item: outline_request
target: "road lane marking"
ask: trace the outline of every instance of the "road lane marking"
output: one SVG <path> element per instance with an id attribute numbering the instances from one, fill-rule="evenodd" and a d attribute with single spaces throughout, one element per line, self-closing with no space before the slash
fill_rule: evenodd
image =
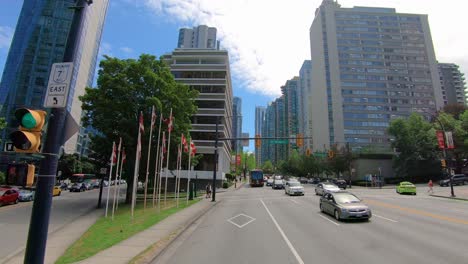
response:
<path id="1" fill-rule="evenodd" d="M 420 210 L 395 205 L 382 202 L 370 200 L 366 200 L 366 203 L 380 206 L 388 208 L 395 209 L 406 212 L 411 213 L 415 215 L 425 216 L 428 217 L 449 222 L 462 224 L 467 225 L 468 225 L 468 220 L 451 217 L 449 217 L 428 212 Z"/>
<path id="2" fill-rule="evenodd" d="M 289 199 L 290 201 L 296 203 L 297 204 L 301 204 L 299 202 L 293 199 Z"/>
<path id="3" fill-rule="evenodd" d="M 248 224 L 256 220 L 256 219 L 250 216 L 243 214 L 239 214 L 227 220 L 230 223 L 238 227 L 238 228 L 242 228 Z M 246 218 L 249 218 L 249 220 L 241 225 L 238 224 L 233 221 L 235 218 L 239 217 L 242 216 Z"/>
<path id="4" fill-rule="evenodd" d="M 262 199 L 260 199 L 261 202 L 269 215 L 277 228 L 288 246 L 291 251 L 295 257 L 299 264 L 304 264 L 304 262 L 295 249 L 292 244 L 289 240 L 286 235 L 281 228 Z"/>
<path id="5" fill-rule="evenodd" d="M 336 226 L 340 226 L 340 224 L 336 223 L 336 222 L 329 219 L 329 218 L 322 215 L 320 214 L 322 213 L 317 213 L 317 215 L 330 222 L 336 225 Z"/>
<path id="6" fill-rule="evenodd" d="M 388 218 L 378 215 L 374 213 L 373 216 L 386 220 L 392 222 L 397 223 L 398 221 Z"/>

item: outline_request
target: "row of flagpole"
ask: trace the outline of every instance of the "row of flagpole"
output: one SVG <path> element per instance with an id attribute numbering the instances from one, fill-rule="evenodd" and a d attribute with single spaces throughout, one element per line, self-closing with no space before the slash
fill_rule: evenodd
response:
<path id="1" fill-rule="evenodd" d="M 167 152 L 165 171 L 164 196 L 164 206 L 166 208 L 169 159 L 170 141 L 173 128 L 174 117 L 172 115 L 172 109 L 171 107 L 169 118 L 164 120 L 162 113 L 160 119 L 157 139 L 156 156 L 154 167 L 153 192 L 152 195 L 152 207 L 154 208 L 157 202 L 159 212 L 161 207 L 162 191 L 162 177 L 164 156 Z M 125 148 L 122 149 L 122 140 L 120 137 L 118 149 L 114 141 L 110 162 L 109 183 L 107 192 L 105 216 L 108 216 L 110 193 L 112 182 L 113 166 L 116 165 L 115 184 L 113 193 L 112 210 L 112 219 L 114 219 L 114 214 L 118 207 L 118 198 L 120 194 L 120 185 L 122 174 L 123 165 L 126 159 L 125 152 Z M 175 186 L 174 197 L 176 201 L 176 206 L 179 207 L 180 189 L 180 183 L 182 163 L 182 152 L 189 152 L 187 171 L 187 204 L 189 195 L 190 183 L 191 157 L 195 155 L 196 149 L 192 140 L 190 140 L 190 146 L 188 146 L 187 139 L 181 133 L 181 143 L 178 147 Z M 133 183 L 131 207 L 131 215 L 133 220 L 136 201 L 142 145 L 141 144 L 144 131 L 144 122 L 142 111 L 139 116 L 139 123 Z M 153 105 L 151 115 L 150 138 L 148 144 L 148 148 L 146 170 L 144 186 L 144 198 L 143 209 L 145 210 L 147 206 L 147 196 L 149 176 L 151 149 L 153 131 L 157 117 Z M 168 141 L 166 149 L 166 132 L 162 131 L 162 139 L 160 141 L 162 122 L 167 122 Z"/>

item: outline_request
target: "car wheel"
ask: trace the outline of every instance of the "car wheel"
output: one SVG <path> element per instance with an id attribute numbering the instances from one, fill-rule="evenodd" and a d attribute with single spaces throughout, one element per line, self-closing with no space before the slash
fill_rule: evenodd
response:
<path id="1" fill-rule="evenodd" d="M 315 190 L 315 193 L 318 197 L 318 193 L 317 190 Z"/>
<path id="2" fill-rule="evenodd" d="M 17 198 L 14 203 L 14 204 L 18 204 L 19 200 L 18 198 Z"/>
<path id="3" fill-rule="evenodd" d="M 58 194 L 59 197 L 61 194 L 61 190 Z"/>
<path id="4" fill-rule="evenodd" d="M 335 219 L 339 221 L 340 220 L 340 216 L 337 210 L 335 210 L 334 213 Z"/>
<path id="5" fill-rule="evenodd" d="M 322 212 L 324 212 L 324 210 L 322 206 L 322 203 L 319 204 L 320 210 Z"/>

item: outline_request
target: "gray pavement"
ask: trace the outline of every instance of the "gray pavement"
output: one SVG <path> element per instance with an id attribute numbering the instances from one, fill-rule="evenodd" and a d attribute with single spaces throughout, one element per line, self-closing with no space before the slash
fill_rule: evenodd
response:
<path id="1" fill-rule="evenodd" d="M 103 214 L 103 210 L 96 210 L 98 195 L 100 190 L 96 189 L 80 193 L 71 193 L 68 191 L 63 191 L 61 195 L 53 198 L 46 253 L 46 263 L 53 263 L 66 249 L 70 245 L 77 239 L 96 221 L 99 216 Z M 27 237 L 32 207 L 32 201 L 10 206 L 5 206 L 0 208 L 0 230 L 3 238 L 12 238 L 0 240 L 0 263 L 22 263 Z M 103 200 L 105 203 L 106 192 L 104 187 L 103 196 Z"/>
<path id="2" fill-rule="evenodd" d="M 396 263 L 466 263 L 468 256 L 466 249 L 466 234 L 468 230 L 468 202 L 435 197 L 427 195 L 427 187 L 419 186 L 417 196 L 396 194 L 394 189 L 377 189 L 355 188 L 348 190 L 359 196 L 372 208 L 374 216 L 369 222 L 338 222 L 332 217 L 319 212 L 319 197 L 314 195 L 313 186 L 306 184 L 306 195 L 302 197 L 287 197 L 282 190 L 273 190 L 269 188 L 243 188 L 237 191 L 220 195 L 221 203 L 198 221 L 167 248 L 153 263 L 168 263 L 172 264 L 193 263 L 282 263 Z M 465 186 L 460 186 L 456 191 L 463 193 Z M 447 190 L 436 188 L 436 192 L 444 192 Z"/>

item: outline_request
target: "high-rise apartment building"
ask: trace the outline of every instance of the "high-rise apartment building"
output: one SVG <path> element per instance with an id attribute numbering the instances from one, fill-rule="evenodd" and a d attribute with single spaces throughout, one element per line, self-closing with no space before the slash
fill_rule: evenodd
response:
<path id="1" fill-rule="evenodd" d="M 262 131 L 265 118 L 266 108 L 261 106 L 256 106 L 255 111 L 255 135 L 262 135 Z M 255 158 L 257 166 L 259 167 L 263 164 L 262 155 L 262 149 L 261 145 L 260 147 L 255 146 Z"/>
<path id="2" fill-rule="evenodd" d="M 217 41 L 217 29 L 213 27 L 209 27 L 205 25 L 201 25 L 192 29 L 188 28 L 183 28 L 179 30 L 178 48 L 189 49 L 189 48 L 212 49 L 219 49 L 219 41 Z"/>
<path id="3" fill-rule="evenodd" d="M 6 62 L 0 86 L 0 96 L 1 116 L 5 116 L 8 126 L 2 133 L 2 142 L 6 142 L 11 130 L 18 125 L 14 121 L 14 113 L 17 108 L 24 107 L 42 109 L 52 63 L 63 62 L 65 50 L 74 12 L 69 8 L 76 5 L 75 0 L 38 0 L 24 2 Z M 95 1 L 84 9 L 84 18 L 80 26 L 80 33 L 79 42 L 73 56 L 74 66 L 67 106 L 68 114 L 79 124 L 81 119 L 81 103 L 78 98 L 85 93 L 85 87 L 92 85 L 95 71 L 97 57 L 105 18 L 109 0 L 101 1 Z M 78 132 L 65 142 L 64 147 L 65 153 L 78 153 L 86 155 L 88 150 L 83 150 L 80 146 L 87 146 L 87 137 L 83 134 Z M 86 129 L 79 130 L 85 133 Z"/>
<path id="4" fill-rule="evenodd" d="M 438 66 L 442 91 L 443 99 L 445 105 L 450 104 L 460 104 L 467 105 L 466 84 L 464 74 L 460 72 L 458 65 L 451 63 L 439 63 Z"/>
<path id="5" fill-rule="evenodd" d="M 198 91 L 199 95 L 195 102 L 198 107 L 198 111 L 192 118 L 192 127 L 190 131 L 191 137 L 195 144 L 197 149 L 197 153 L 203 154 L 203 157 L 195 168 L 198 179 L 211 179 L 213 176 L 213 171 L 215 163 L 214 146 L 216 123 L 218 119 L 219 138 L 232 138 L 233 96 L 228 52 L 225 50 L 195 48 L 191 49 L 175 49 L 172 53 L 164 55 L 163 59 L 170 68 L 177 82 L 183 83 Z M 218 180 L 224 179 L 225 174 L 230 171 L 231 151 L 232 150 L 231 141 L 221 140 L 218 144 Z"/>
<path id="6" fill-rule="evenodd" d="M 284 101 L 284 132 L 286 137 L 295 138 L 298 133 L 300 133 L 299 128 L 299 115 L 300 111 L 299 106 L 299 93 L 300 89 L 299 85 L 299 77 L 295 77 L 287 81 L 285 85 L 281 87 L 283 95 Z M 288 155 L 291 152 L 292 148 L 296 146 L 293 142 L 289 142 L 292 144 L 287 144 L 288 147 L 287 150 Z"/>
<path id="7" fill-rule="evenodd" d="M 305 60 L 302 65 L 299 72 L 299 78 L 298 101 L 298 127 L 299 133 L 303 134 L 306 138 L 304 141 L 304 145 L 305 149 L 311 148 L 312 144 L 312 140 L 308 138 L 310 138 L 312 133 L 311 130 L 311 121 L 309 115 L 310 102 L 312 94 L 312 86 L 311 79 L 312 69 L 311 60 Z"/>
<path id="8" fill-rule="evenodd" d="M 389 144 L 386 131 L 392 118 L 408 116 L 413 110 L 431 114 L 444 105 L 437 66 L 427 15 L 398 13 L 394 8 L 385 8 L 363 7 L 343 8 L 334 0 L 324 0 L 317 10 L 310 30 L 313 93 L 310 103 L 314 149 L 326 149 L 335 144 L 343 146 L 347 141 L 355 150 L 371 144 L 375 148 L 388 148 Z"/>
<path id="9" fill-rule="evenodd" d="M 233 134 L 232 132 L 233 137 L 237 138 L 241 138 L 242 136 L 242 99 L 239 97 L 234 97 L 233 102 L 233 109 L 232 113 L 233 113 L 232 120 Z M 238 153 L 242 153 L 242 142 L 239 140 L 234 140 L 232 142 L 233 150 L 237 155 Z"/>
<path id="10" fill-rule="evenodd" d="M 267 106 L 265 112 L 265 116 L 262 127 L 262 137 L 279 138 L 285 138 L 289 137 L 288 132 L 287 125 L 285 96 L 283 95 Z M 289 147 L 289 142 L 285 140 L 262 140 L 262 156 L 261 158 L 262 162 L 270 161 L 274 164 L 278 165 L 280 161 L 287 160 Z"/>

